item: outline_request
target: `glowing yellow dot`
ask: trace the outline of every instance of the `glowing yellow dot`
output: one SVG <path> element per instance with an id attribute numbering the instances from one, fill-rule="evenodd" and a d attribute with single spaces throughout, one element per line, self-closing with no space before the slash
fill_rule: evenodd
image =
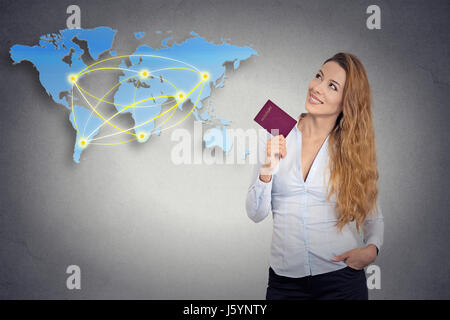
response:
<path id="1" fill-rule="evenodd" d="M 175 95 L 175 99 L 179 102 L 183 101 L 185 99 L 186 95 L 183 91 L 178 91 Z"/>
<path id="2" fill-rule="evenodd" d="M 70 83 L 75 83 L 77 79 L 76 75 L 69 75 L 68 79 Z"/>
<path id="3" fill-rule="evenodd" d="M 142 143 L 145 142 L 145 141 L 147 137 L 147 133 L 143 132 L 139 132 L 138 134 L 137 132 L 137 141 Z"/>
<path id="4" fill-rule="evenodd" d="M 80 138 L 79 144 L 81 148 L 83 148 L 87 147 L 88 143 L 88 140 L 84 138 L 82 138 L 81 140 Z"/>
<path id="5" fill-rule="evenodd" d="M 150 73 L 146 70 L 142 70 L 140 73 L 140 74 L 142 78 L 146 78 L 148 77 Z"/>
<path id="6" fill-rule="evenodd" d="M 203 79 L 205 80 L 209 78 L 209 74 L 207 73 L 203 73 L 202 76 Z"/>

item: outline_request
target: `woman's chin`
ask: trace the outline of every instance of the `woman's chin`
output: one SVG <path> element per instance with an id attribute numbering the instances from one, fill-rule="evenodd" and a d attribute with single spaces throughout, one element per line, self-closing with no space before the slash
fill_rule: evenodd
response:
<path id="1" fill-rule="evenodd" d="M 315 108 L 310 103 L 306 102 L 305 106 L 305 110 L 309 113 L 314 113 Z"/>
<path id="2" fill-rule="evenodd" d="M 313 116 L 318 116 L 323 115 L 323 110 L 316 108 L 308 103 L 305 106 L 307 113 Z"/>

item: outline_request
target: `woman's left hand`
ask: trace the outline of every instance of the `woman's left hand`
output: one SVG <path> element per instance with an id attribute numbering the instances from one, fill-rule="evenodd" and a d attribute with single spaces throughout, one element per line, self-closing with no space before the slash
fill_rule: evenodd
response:
<path id="1" fill-rule="evenodd" d="M 377 250 L 375 245 L 370 244 L 364 248 L 359 248 L 353 249 L 331 259 L 334 261 L 343 261 L 350 267 L 354 269 L 360 270 L 372 263 L 376 260 L 377 254 Z"/>

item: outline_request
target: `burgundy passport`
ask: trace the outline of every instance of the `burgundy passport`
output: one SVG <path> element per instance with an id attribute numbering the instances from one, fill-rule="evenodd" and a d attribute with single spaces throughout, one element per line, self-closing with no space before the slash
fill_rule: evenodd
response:
<path id="1" fill-rule="evenodd" d="M 278 129 L 280 134 L 286 138 L 289 133 L 292 129 L 297 123 L 297 120 L 296 120 L 290 116 L 269 99 L 258 113 L 254 119 L 258 123 L 270 133 L 271 133 L 271 129 Z"/>

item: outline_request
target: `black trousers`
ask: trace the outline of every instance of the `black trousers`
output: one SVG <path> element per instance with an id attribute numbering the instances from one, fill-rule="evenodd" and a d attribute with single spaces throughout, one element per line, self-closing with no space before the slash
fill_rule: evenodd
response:
<path id="1" fill-rule="evenodd" d="M 368 300 L 368 290 L 366 282 L 366 277 L 364 269 L 358 271 L 348 266 L 335 271 L 317 275 L 298 278 L 293 278 L 277 275 L 271 267 L 269 269 L 269 275 L 268 286 L 266 296 L 266 300 Z"/>

